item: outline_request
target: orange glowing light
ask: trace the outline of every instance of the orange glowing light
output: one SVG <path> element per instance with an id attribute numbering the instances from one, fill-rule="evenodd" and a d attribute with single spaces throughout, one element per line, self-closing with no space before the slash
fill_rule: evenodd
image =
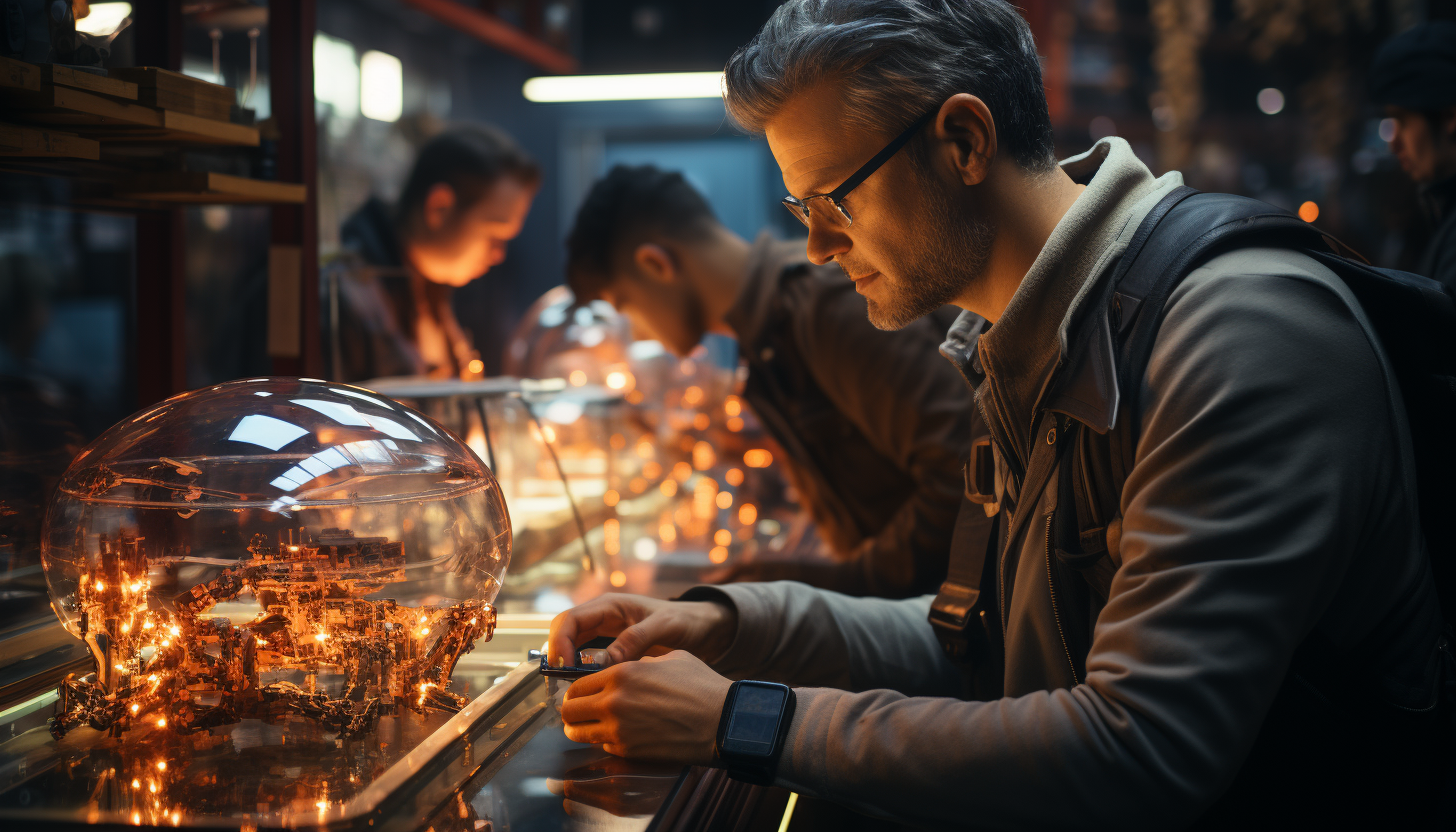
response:
<path id="1" fill-rule="evenodd" d="M 324 642 L 329 637 L 329 633 L 321 632 L 317 633 L 315 637 L 317 642 Z"/>
<path id="2" fill-rule="evenodd" d="M 140 706 L 134 703 L 130 705 L 130 710 L 133 715 L 139 712 Z"/>
<path id="3" fill-rule="evenodd" d="M 159 760 L 156 764 L 157 769 L 160 771 L 165 771 L 167 768 L 167 763 L 163 760 Z"/>
<path id="4" fill-rule="evenodd" d="M 698 412 L 693 418 L 692 425 L 697 430 L 707 430 L 711 423 L 710 419 L 706 413 Z"/>
<path id="5" fill-rule="evenodd" d="M 754 448 L 744 452 L 743 460 L 745 465 L 750 468 L 765 468 L 772 464 L 772 456 L 770 452 L 764 449 Z"/>
<path id="6" fill-rule="evenodd" d="M 677 493 L 678 487 L 677 481 L 672 479 L 667 479 L 662 482 L 659 487 L 662 494 L 667 497 L 672 497 Z"/>
<path id="7" fill-rule="evenodd" d="M 608 518 L 603 525 L 603 532 L 604 536 L 603 547 L 607 555 L 617 555 L 620 551 L 620 521 L 614 518 Z"/>
<path id="8" fill-rule="evenodd" d="M 156 783 L 153 781 L 149 781 L 148 788 L 150 793 L 155 793 L 158 791 Z"/>
<path id="9" fill-rule="evenodd" d="M 623 390 L 630 389 L 634 384 L 635 380 L 631 373 L 624 371 L 613 371 L 608 373 L 605 379 L 605 383 L 608 388 L 615 390 Z"/>
<path id="10" fill-rule="evenodd" d="M 131 817 L 132 823 L 136 825 L 140 825 L 141 818 L 139 813 L 134 812 Z"/>
<path id="11" fill-rule="evenodd" d="M 104 582 L 98 580 L 95 584 L 95 590 L 100 592 L 105 590 L 105 586 Z"/>
<path id="12" fill-rule="evenodd" d="M 688 387 L 683 394 L 683 402 L 690 406 L 695 406 L 703 401 L 704 396 L 704 392 L 701 387 L 694 385 Z"/>
<path id="13" fill-rule="evenodd" d="M 636 452 L 639 457 L 646 459 L 653 457 L 655 454 L 655 448 L 651 441 L 643 439 L 636 447 Z"/>
<path id="14" fill-rule="evenodd" d="M 1319 207 L 1314 201 L 1306 201 L 1298 207 L 1298 216 L 1304 221 L 1308 223 L 1312 223 L 1319 217 Z"/>
<path id="15" fill-rule="evenodd" d="M 642 472 L 644 476 L 650 479 L 656 479 L 662 475 L 663 470 L 661 465 L 654 461 L 648 461 L 643 465 Z"/>
<path id="16" fill-rule="evenodd" d="M 716 454 L 711 445 L 704 441 L 698 441 L 693 445 L 692 452 L 692 461 L 693 467 L 699 470 L 706 470 L 712 467 L 716 461 Z"/>
<path id="17" fill-rule="evenodd" d="M 421 629 L 420 634 L 422 636 L 427 636 L 430 632 L 430 628 L 426 627 Z"/>
<path id="18" fill-rule="evenodd" d="M 618 433 L 612 435 L 609 440 L 610 447 L 619 450 L 626 448 L 626 437 L 622 434 Z"/>
<path id="19" fill-rule="evenodd" d="M 712 563 L 719 564 L 725 562 L 728 556 L 728 551 L 726 547 L 722 546 L 714 546 L 709 553 L 709 558 Z"/>
<path id="20" fill-rule="evenodd" d="M 742 411 L 742 404 L 740 399 L 736 396 L 728 396 L 724 404 L 725 413 L 729 416 L 739 416 Z"/>
<path id="21" fill-rule="evenodd" d="M 176 626 L 172 626 L 168 628 L 169 633 L 174 637 L 180 636 L 180 628 Z"/>
<path id="22" fill-rule="evenodd" d="M 153 621 L 149 620 L 145 620 L 143 624 L 143 629 L 148 630 L 152 629 L 155 625 Z"/>
<path id="23" fill-rule="evenodd" d="M 738 514 L 739 522 L 746 526 L 752 525 L 757 520 L 757 509 L 752 503 L 745 503 L 740 506 Z"/>
<path id="24" fill-rule="evenodd" d="M 632 404 L 639 404 L 643 402 L 645 398 L 644 393 L 640 390 L 634 389 L 628 393 L 626 397 L 628 402 Z"/>
<path id="25" fill-rule="evenodd" d="M 573 370 L 568 377 L 568 382 L 573 386 L 584 386 L 587 382 L 587 376 L 585 372 L 581 370 Z"/>
<path id="26" fill-rule="evenodd" d="M 689 463 L 685 462 L 678 462 L 673 467 L 672 472 L 672 476 L 680 482 L 686 481 L 691 476 L 693 469 Z"/>
<path id="27" fill-rule="evenodd" d="M 134 779 L 131 783 L 132 788 L 140 788 L 140 783 L 138 779 Z"/>
<path id="28" fill-rule="evenodd" d="M 547 425 L 542 428 L 542 433 L 547 443 L 555 443 L 557 439 L 557 434 L 552 426 Z"/>
<path id="29" fill-rule="evenodd" d="M 714 543 L 720 546 L 728 546 L 732 541 L 732 533 L 726 529 L 720 529 L 715 532 L 713 537 Z"/>
<path id="30" fill-rule="evenodd" d="M 290 552 L 298 552 L 300 549 L 300 547 L 296 545 L 291 545 L 288 547 Z"/>
<path id="31" fill-rule="evenodd" d="M 744 480 L 744 474 L 742 470 L 737 468 L 730 468 L 725 474 L 725 481 L 730 485 L 735 487 L 741 485 Z"/>
<path id="32" fill-rule="evenodd" d="M 740 417 L 730 417 L 725 424 L 730 432 L 739 432 L 743 430 L 745 424 L 743 419 Z"/>
<path id="33" fill-rule="evenodd" d="M 659 527 L 658 531 L 660 540 L 665 543 L 670 543 L 676 540 L 677 534 L 676 527 L 670 523 L 662 523 Z"/>
<path id="34" fill-rule="evenodd" d="M 609 579 L 612 586 L 621 588 L 626 585 L 627 577 L 623 571 L 618 570 L 612 572 Z"/>
<path id="35" fill-rule="evenodd" d="M 167 724 L 167 721 L 165 717 L 162 717 L 158 719 L 156 724 L 158 728 L 165 728 Z"/>
<path id="36" fill-rule="evenodd" d="M 620 502 L 620 494 L 615 490 L 607 490 L 603 496 L 603 502 L 608 507 L 614 507 Z"/>
<path id="37" fill-rule="evenodd" d="M 725 491 L 720 491 L 717 495 L 715 500 L 716 504 L 719 509 L 727 509 L 731 507 L 733 500 L 733 496 L 731 492 Z"/>
<path id="38" fill-rule="evenodd" d="M 482 360 L 478 359 L 473 359 L 468 362 L 467 368 L 469 373 L 473 375 L 478 375 L 483 373 L 484 369 L 484 364 Z"/>
<path id="39" fill-rule="evenodd" d="M 124 623 L 121 628 L 122 633 L 129 633 L 131 629 L 130 623 Z"/>
<path id="40" fill-rule="evenodd" d="M 629 483 L 630 490 L 634 493 L 639 494 L 645 491 L 648 485 L 647 481 L 644 478 L 638 477 L 632 479 Z"/>

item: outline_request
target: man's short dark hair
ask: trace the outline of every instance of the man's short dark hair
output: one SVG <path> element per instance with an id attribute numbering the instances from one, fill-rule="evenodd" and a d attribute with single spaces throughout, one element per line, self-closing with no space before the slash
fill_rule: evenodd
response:
<path id="1" fill-rule="evenodd" d="M 594 185 L 580 207 L 566 242 L 568 256 L 567 281 L 579 303 L 598 298 L 602 289 L 611 284 L 620 251 L 635 247 L 649 237 L 660 235 L 680 242 L 691 242 L 702 238 L 717 222 L 716 216 L 702 195 L 688 183 L 681 173 L 663 170 L 651 165 L 634 166 L 616 165 Z"/>
<path id="2" fill-rule="evenodd" d="M 530 187 L 539 185 L 541 174 L 537 163 L 503 131 L 487 125 L 460 125 L 448 129 L 426 142 L 420 150 L 396 204 L 397 221 L 407 233 L 420 214 L 430 190 L 437 184 L 448 184 L 456 195 L 458 211 L 475 205 L 502 178 L 511 177 Z"/>
<path id="3" fill-rule="evenodd" d="M 999 146 L 1027 170 L 1046 171 L 1055 165 L 1053 139 L 1037 51 L 1029 27 L 1015 7 L 1005 0 L 788 0 L 776 10 L 757 36 L 733 55 L 725 68 L 725 105 L 735 121 L 758 134 L 790 98 L 824 81 L 833 82 L 847 102 L 852 125 L 888 134 L 897 133 L 954 94 L 968 93 L 982 98 L 994 119 Z"/>

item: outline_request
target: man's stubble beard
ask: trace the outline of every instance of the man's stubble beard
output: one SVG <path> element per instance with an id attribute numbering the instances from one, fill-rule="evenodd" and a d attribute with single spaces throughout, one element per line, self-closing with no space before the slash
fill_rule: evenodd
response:
<path id="1" fill-rule="evenodd" d="M 882 272 L 880 282 L 886 297 L 881 303 L 867 297 L 868 320 L 876 328 L 887 331 L 900 329 L 953 301 L 984 273 L 995 231 L 993 224 L 969 214 L 938 188 L 921 181 L 922 191 L 925 196 L 927 220 L 920 225 L 919 240 L 908 248 L 914 254 L 901 260 L 896 269 L 899 278 L 892 279 Z M 917 170 L 920 179 L 925 175 Z"/>

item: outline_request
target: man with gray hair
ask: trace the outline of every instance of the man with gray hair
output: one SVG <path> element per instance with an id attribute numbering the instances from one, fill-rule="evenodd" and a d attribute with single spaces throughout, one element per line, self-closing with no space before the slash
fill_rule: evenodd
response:
<path id="1" fill-rule="evenodd" d="M 958 321 L 942 348 L 972 384 L 995 451 L 972 457 L 964 508 L 997 516 L 1000 538 L 988 550 L 958 552 L 938 600 L 856 600 L 789 582 L 696 588 L 675 602 L 611 594 L 564 613 L 553 622 L 549 655 L 574 663 L 576 645 L 610 634 L 606 669 L 573 683 L 561 711 L 568 736 L 617 754 L 707 764 L 914 824 L 998 828 L 1257 828 L 1371 820 L 1408 827 L 1427 825 L 1442 739 L 1443 622 L 1419 526 L 1410 436 L 1395 379 L 1371 323 L 1339 276 L 1309 254 L 1290 248 L 1246 246 L 1218 253 L 1180 275 L 1156 318 L 1139 319 L 1137 297 L 1118 294 L 1122 253 L 1143 248 L 1144 219 L 1186 194 L 1176 171 L 1156 178 L 1118 137 L 1056 164 L 1034 41 L 1015 8 L 1002 0 L 789 0 L 727 66 L 725 103 L 741 124 L 763 133 L 783 172 L 789 209 L 807 225 L 810 260 L 838 263 L 868 301 L 870 321 L 893 329 L 949 301 L 993 323 L 984 332 Z M 1154 321 L 1145 373 L 1121 385 L 1113 341 L 1143 320 Z M 1125 450 L 1128 472 L 1118 487 L 1072 474 L 1105 472 L 1108 447 Z M 963 651 L 955 653 L 955 620 L 967 621 Z"/>

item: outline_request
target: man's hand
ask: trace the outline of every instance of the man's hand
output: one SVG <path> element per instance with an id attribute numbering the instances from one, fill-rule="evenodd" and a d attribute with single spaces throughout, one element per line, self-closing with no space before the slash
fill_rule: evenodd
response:
<path id="1" fill-rule="evenodd" d="M 717 674 L 692 654 L 679 650 L 660 657 L 648 657 L 619 664 L 573 682 L 560 711 L 567 738 L 577 742 L 601 744 L 606 752 L 618 756 L 706 766 L 712 762 L 718 724 L 731 681 Z"/>
<path id="2" fill-rule="evenodd" d="M 674 650 L 686 650 L 706 660 L 715 660 L 726 652 L 737 629 L 736 613 L 730 606 L 713 602 L 677 602 L 616 593 L 603 595 L 556 616 L 551 625 L 548 646 L 548 658 L 554 666 L 575 665 L 577 647 L 599 636 L 615 636 L 616 640 L 606 650 L 605 664 L 610 666 Z"/>

